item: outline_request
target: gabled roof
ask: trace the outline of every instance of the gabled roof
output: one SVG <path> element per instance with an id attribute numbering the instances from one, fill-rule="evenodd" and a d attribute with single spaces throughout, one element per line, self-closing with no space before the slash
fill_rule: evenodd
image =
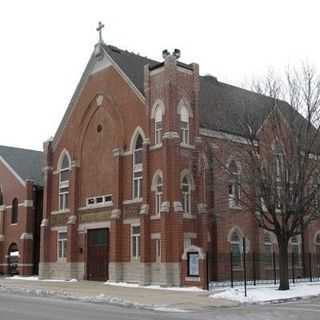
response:
<path id="1" fill-rule="evenodd" d="M 273 110 L 274 104 L 274 99 L 266 96 L 237 87 L 220 82 L 215 77 L 209 76 L 202 76 L 200 79 L 200 127 L 208 129 L 217 130 L 239 135 L 245 135 L 245 129 L 240 125 L 244 123 L 244 117 L 250 117 L 250 123 L 252 123 L 254 131 L 258 130 L 269 113 Z M 116 47 L 104 45 L 105 49 L 112 58 L 127 75 L 143 95 L 144 93 L 144 65 L 149 64 L 151 69 L 160 63 L 154 60 L 149 59 L 127 51 L 122 50 Z M 285 101 L 277 100 L 278 106 L 282 109 L 287 109 L 288 105 Z M 177 63 L 186 68 L 192 68 L 192 66 L 179 62 Z"/>
<path id="2" fill-rule="evenodd" d="M 29 179 L 34 181 L 36 185 L 42 186 L 43 184 L 41 169 L 42 169 L 42 152 L 38 151 L 18 148 L 6 146 L 0 146 L 0 159 L 2 158 L 14 171 L 23 181 Z"/>
<path id="3" fill-rule="evenodd" d="M 255 132 L 260 128 L 270 112 L 275 109 L 275 100 L 273 98 L 234 86 L 221 82 L 210 76 L 205 76 L 200 78 L 200 127 L 242 136 L 246 136 L 247 130 L 244 125 L 250 124 L 252 131 Z M 276 106 L 282 111 L 285 116 L 288 115 L 290 106 L 287 102 L 280 100 L 276 100 Z"/>
<path id="4" fill-rule="evenodd" d="M 250 117 L 253 130 L 258 130 L 267 116 L 274 107 L 274 99 L 237 87 L 220 82 L 215 77 L 209 76 L 202 76 L 200 79 L 200 126 L 206 129 L 217 130 L 238 135 L 245 135 L 245 130 L 240 126 L 244 117 Z M 142 95 L 144 96 L 144 66 L 149 64 L 151 69 L 162 64 L 159 62 L 139 55 L 110 45 L 102 44 L 102 48 L 123 72 Z M 56 134 L 55 139 L 60 135 L 71 113 L 72 109 L 80 95 L 81 91 L 94 68 L 95 64 L 99 64 L 99 59 L 93 53 L 78 85 Z M 288 109 L 289 105 L 283 101 L 278 101 L 278 108 Z M 185 68 L 192 69 L 192 65 L 185 64 L 179 61 L 177 64 Z"/>
<path id="5" fill-rule="evenodd" d="M 144 66 L 148 64 L 151 66 L 159 65 L 159 62 L 150 59 L 146 57 L 143 57 L 134 53 L 122 50 L 114 46 L 108 45 L 103 45 L 104 48 L 111 57 L 117 64 L 122 70 L 130 79 L 141 93 L 144 94 Z"/>

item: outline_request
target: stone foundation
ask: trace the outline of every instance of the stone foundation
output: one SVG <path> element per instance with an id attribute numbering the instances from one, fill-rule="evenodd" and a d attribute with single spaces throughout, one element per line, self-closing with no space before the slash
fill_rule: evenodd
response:
<path id="1" fill-rule="evenodd" d="M 155 284 L 165 286 L 181 286 L 180 267 L 180 263 L 149 263 L 131 262 L 129 263 L 109 263 L 109 277 L 110 281 L 119 282 L 131 282 L 138 283 L 142 285 L 146 285 Z"/>
<path id="2" fill-rule="evenodd" d="M 77 279 L 81 280 L 84 279 L 85 271 L 85 264 L 83 263 L 74 263 L 60 262 L 56 262 L 54 263 L 40 263 L 39 266 L 39 278 L 42 279 L 59 279 L 64 280 Z"/>

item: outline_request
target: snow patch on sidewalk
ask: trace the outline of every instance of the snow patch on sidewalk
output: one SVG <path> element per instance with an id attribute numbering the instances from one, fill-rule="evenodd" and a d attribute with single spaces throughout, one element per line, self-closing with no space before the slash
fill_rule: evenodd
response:
<path id="1" fill-rule="evenodd" d="M 129 288 L 141 288 L 145 289 L 162 290 L 172 291 L 189 292 L 208 292 L 198 287 L 161 287 L 160 285 L 156 285 L 142 286 L 138 284 L 134 283 L 118 282 L 106 281 L 108 282 L 105 282 L 106 285 L 122 287 Z"/>
<path id="2" fill-rule="evenodd" d="M 20 276 L 16 275 L 11 277 L 7 277 L 4 279 L 9 280 L 17 280 L 34 281 L 52 282 L 78 282 L 78 280 L 76 279 L 67 280 L 55 279 L 39 279 L 39 277 L 35 276 Z"/>
<path id="3" fill-rule="evenodd" d="M 107 304 L 124 307 L 140 309 L 156 311 L 162 312 L 185 313 L 189 311 L 173 307 L 169 305 L 142 304 L 140 303 L 134 302 L 118 297 L 114 296 L 110 296 L 102 294 L 95 296 L 77 296 L 65 291 L 61 290 L 52 290 L 36 288 L 9 287 L 4 285 L 0 285 L 0 292 L 4 292 L 14 294 L 27 294 L 32 296 L 53 298 L 84 302 L 84 303 L 103 304 Z"/>
<path id="4" fill-rule="evenodd" d="M 245 295 L 244 288 L 229 288 L 222 291 L 210 295 L 210 298 L 215 299 L 225 299 L 235 301 L 242 303 L 253 303 L 274 302 L 291 299 L 302 299 L 308 297 L 320 295 L 320 282 L 315 283 L 305 284 L 299 284 L 291 285 L 289 290 L 281 291 L 276 287 L 251 287 L 247 289 L 247 298 Z"/>

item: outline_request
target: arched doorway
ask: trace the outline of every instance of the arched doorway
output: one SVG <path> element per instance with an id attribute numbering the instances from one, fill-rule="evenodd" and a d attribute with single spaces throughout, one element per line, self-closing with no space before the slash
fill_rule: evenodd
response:
<path id="1" fill-rule="evenodd" d="M 12 243 L 9 247 L 8 252 L 8 274 L 13 275 L 15 275 L 19 273 L 18 271 L 18 267 L 19 253 L 18 247 L 16 243 Z"/>

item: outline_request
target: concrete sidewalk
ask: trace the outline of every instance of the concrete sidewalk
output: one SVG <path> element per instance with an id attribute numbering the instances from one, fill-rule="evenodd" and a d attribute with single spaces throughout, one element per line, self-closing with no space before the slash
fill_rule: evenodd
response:
<path id="1" fill-rule="evenodd" d="M 36 281 L 28 280 L 23 280 L 0 278 L 0 287 L 18 292 L 26 293 L 30 290 L 42 290 L 47 291 L 49 295 L 61 297 L 63 296 L 67 297 L 69 296 L 83 298 L 105 296 L 118 298 L 120 300 L 130 302 L 134 304 L 149 305 L 161 305 L 166 307 L 192 311 L 208 310 L 217 307 L 233 307 L 239 305 L 239 303 L 223 299 L 209 299 L 207 291 L 199 292 L 190 292 L 156 289 L 122 287 L 109 285 L 102 282 L 87 281 L 69 282 Z"/>

